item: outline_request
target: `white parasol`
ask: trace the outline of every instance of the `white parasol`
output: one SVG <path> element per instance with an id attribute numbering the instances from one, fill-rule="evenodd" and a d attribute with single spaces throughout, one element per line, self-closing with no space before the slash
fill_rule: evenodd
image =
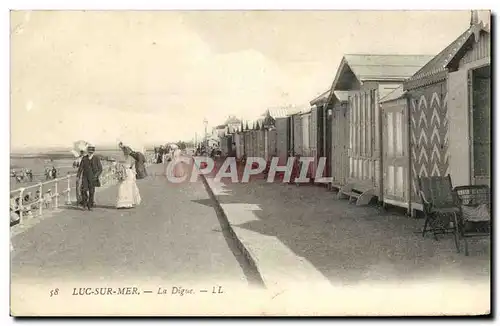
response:
<path id="1" fill-rule="evenodd" d="M 124 139 L 119 141 L 123 143 L 123 147 L 124 146 L 131 148 L 134 151 L 144 153 L 145 149 L 145 147 L 144 143 L 137 139 Z"/>
<path id="2" fill-rule="evenodd" d="M 86 151 L 86 150 L 89 145 L 88 141 L 80 140 L 73 143 L 73 149 L 70 151 L 74 154 L 77 153 L 76 157 L 78 157 L 81 150 L 82 151 Z"/>
<path id="3" fill-rule="evenodd" d="M 75 150 L 74 149 L 70 150 L 70 151 L 76 159 L 77 158 L 78 158 L 80 154 Z"/>

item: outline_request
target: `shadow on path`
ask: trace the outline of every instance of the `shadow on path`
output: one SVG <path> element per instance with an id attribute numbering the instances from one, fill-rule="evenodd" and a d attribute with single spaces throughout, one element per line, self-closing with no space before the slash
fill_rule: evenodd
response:
<path id="1" fill-rule="evenodd" d="M 422 228 L 423 221 L 413 219 L 396 213 L 386 212 L 375 207 L 358 207 L 343 200 L 335 199 L 333 193 L 321 187 L 270 183 L 259 180 L 244 184 L 228 183 L 229 179 L 222 179 L 230 193 L 218 197 L 221 204 L 241 203 L 258 205 L 260 209 L 252 211 L 259 220 L 242 223 L 238 227 L 269 236 L 275 236 L 299 257 L 304 257 L 332 282 L 353 283 L 364 281 L 414 281 L 439 278 L 447 280 L 456 277 L 462 279 L 490 279 L 490 262 L 489 241 L 486 239 L 470 242 L 470 257 L 457 253 L 452 238 L 445 236 L 438 241 L 414 233 Z"/>
<path id="2" fill-rule="evenodd" d="M 265 286 L 261 276 L 256 267 L 250 263 L 248 259 L 238 246 L 236 235 L 232 233 L 228 225 L 228 221 L 223 211 L 214 198 L 210 195 L 211 198 L 200 200 L 194 200 L 192 201 L 207 206 L 212 207 L 215 211 L 225 240 L 227 244 L 241 268 L 249 285 L 258 288 L 265 288 Z M 210 189 L 208 189 L 208 185 L 204 182 L 207 192 L 210 194 Z"/>

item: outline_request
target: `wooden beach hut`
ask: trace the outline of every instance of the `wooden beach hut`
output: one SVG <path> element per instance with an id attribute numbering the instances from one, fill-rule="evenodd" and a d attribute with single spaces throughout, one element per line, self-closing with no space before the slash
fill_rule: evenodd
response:
<path id="1" fill-rule="evenodd" d="M 380 200 L 383 196 L 382 154 L 381 156 L 382 130 L 379 100 L 402 85 L 405 80 L 409 78 L 432 58 L 432 56 L 422 55 L 344 55 L 332 85 L 332 91 L 348 91 L 349 131 L 349 176 L 346 184 L 341 187 L 338 194 L 339 198 L 345 198 L 354 199 L 358 205 L 368 204 L 375 195 Z"/>
<path id="2" fill-rule="evenodd" d="M 291 136 L 293 156 L 300 155 L 302 155 L 302 124 L 301 113 L 296 113 L 292 115 L 291 114 L 292 134 Z"/>
<path id="3" fill-rule="evenodd" d="M 382 141 L 383 195 L 381 199 L 384 205 L 388 204 L 401 207 L 410 208 L 410 199 L 409 186 L 410 182 L 409 175 L 410 166 L 409 162 L 409 142 L 408 111 L 407 100 L 402 86 L 401 86 L 380 100 L 380 105 L 382 120 Z"/>
<path id="4" fill-rule="evenodd" d="M 329 89 L 310 102 L 311 108 L 311 139 L 310 143 L 315 146 L 312 155 L 317 160 L 322 157 L 326 157 L 326 164 L 324 169 L 323 176 L 327 177 L 331 176 L 331 170 L 332 166 L 331 159 L 331 115 L 328 117 L 328 100 L 331 92 Z"/>
<path id="5" fill-rule="evenodd" d="M 240 128 L 234 135 L 234 140 L 236 153 L 236 157 L 239 161 L 242 158 L 244 150 L 244 143 L 243 132 Z"/>
<path id="6" fill-rule="evenodd" d="M 422 210 L 417 193 L 417 176 L 444 176 L 450 174 L 454 186 L 476 184 L 491 184 L 491 178 L 491 55 L 491 39 L 489 29 L 473 14 L 470 27 L 405 83 L 404 88 L 407 93 L 408 99 L 410 125 L 411 203 L 413 209 Z"/>
<path id="7" fill-rule="evenodd" d="M 288 154 L 287 142 L 287 129 L 288 123 L 278 122 L 278 120 L 282 120 L 287 118 L 290 112 L 290 110 L 286 108 L 269 108 L 266 112 L 263 124 L 265 132 L 266 152 L 266 160 L 270 160 L 274 157 L 281 157 L 284 152 L 284 162 L 286 162 L 286 158 Z M 280 128 L 278 128 L 278 124 L 280 124 Z"/>
<path id="8" fill-rule="evenodd" d="M 338 189 L 339 189 L 346 185 L 349 178 L 349 158 L 348 154 L 349 144 L 349 122 L 348 99 L 348 92 L 342 91 L 333 91 L 328 101 L 328 106 L 332 112 L 327 114 L 330 118 L 328 122 L 328 125 L 331 130 L 331 147 L 330 154 L 332 169 L 331 167 L 332 187 Z"/>
<path id="9" fill-rule="evenodd" d="M 290 145 L 289 136 L 290 138 L 290 127 L 289 129 L 290 121 L 290 117 L 281 117 L 277 118 L 275 123 L 276 127 L 277 138 L 276 143 L 277 151 L 277 155 L 279 158 L 279 164 L 282 165 L 286 163 L 288 157 L 291 150 Z"/>

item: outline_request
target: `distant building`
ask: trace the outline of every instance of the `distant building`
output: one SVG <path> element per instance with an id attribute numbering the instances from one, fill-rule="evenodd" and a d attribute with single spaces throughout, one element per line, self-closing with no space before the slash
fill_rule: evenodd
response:
<path id="1" fill-rule="evenodd" d="M 212 132 L 210 138 L 219 140 L 220 141 L 221 138 L 228 134 L 230 134 L 238 131 L 241 127 L 241 120 L 236 118 L 235 116 L 229 116 L 224 123 L 213 128 L 212 127 Z"/>
<path id="2" fill-rule="evenodd" d="M 225 135 L 226 133 L 226 129 L 227 129 L 225 125 L 219 125 L 215 127 L 214 127 L 212 131 L 212 136 L 219 139 Z"/>
<path id="3" fill-rule="evenodd" d="M 227 120 L 226 120 L 224 124 L 226 128 L 226 133 L 232 133 L 236 132 L 240 129 L 241 125 L 241 120 L 237 118 L 234 116 L 229 116 Z"/>

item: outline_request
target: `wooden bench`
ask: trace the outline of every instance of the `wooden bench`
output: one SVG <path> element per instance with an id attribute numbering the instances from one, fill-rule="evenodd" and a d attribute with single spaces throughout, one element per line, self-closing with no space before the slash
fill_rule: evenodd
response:
<path id="1" fill-rule="evenodd" d="M 321 178 L 317 180 L 314 178 L 312 179 L 313 183 L 314 183 L 320 186 L 327 187 L 325 188 L 330 189 L 331 185 L 331 180 L 328 179 L 328 177 L 324 178 Z"/>
<path id="2" fill-rule="evenodd" d="M 350 202 L 355 200 L 357 206 L 361 206 L 369 204 L 372 198 L 375 197 L 375 188 L 371 183 L 367 182 L 351 182 L 340 188 L 340 189 L 337 195 L 337 199 L 348 199 Z"/>
<path id="3" fill-rule="evenodd" d="M 334 181 L 335 182 L 330 183 L 330 186 L 329 190 L 333 191 L 340 192 L 340 188 L 341 190 L 343 186 L 339 183 Z"/>

